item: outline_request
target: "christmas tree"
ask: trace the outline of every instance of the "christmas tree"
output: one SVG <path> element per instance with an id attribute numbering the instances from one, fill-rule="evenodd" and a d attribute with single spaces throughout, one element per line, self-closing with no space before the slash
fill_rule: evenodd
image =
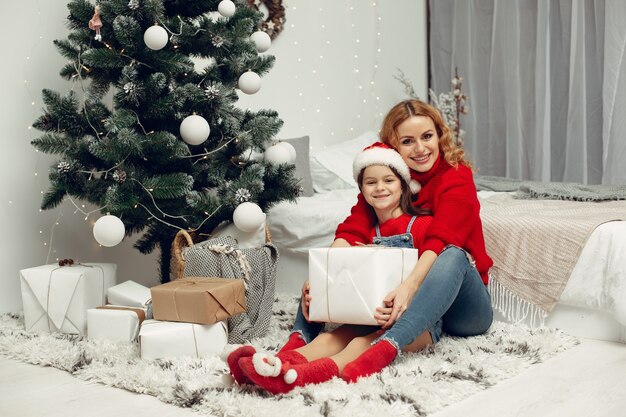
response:
<path id="1" fill-rule="evenodd" d="M 161 281 L 168 281 L 171 243 L 179 229 L 192 230 L 196 236 L 207 236 L 221 223 L 232 219 L 234 210 L 243 202 L 256 203 L 265 213 L 273 203 L 283 200 L 293 200 L 300 194 L 300 185 L 294 176 L 293 149 L 286 145 L 272 158 L 252 158 L 270 147 L 283 123 L 273 110 L 249 111 L 236 107 L 238 89 L 251 95 L 260 88 L 260 75 L 269 72 L 275 57 L 260 53 L 269 47 L 270 38 L 257 30 L 264 16 L 240 1 L 220 0 L 101 0 L 95 5 L 85 0 L 74 0 L 68 4 L 70 33 L 66 39 L 53 42 L 68 62 L 59 73 L 74 85 L 67 95 L 44 89 L 45 112 L 32 125 L 45 133 L 31 142 L 39 151 L 60 155 L 49 171 L 50 188 L 43 197 L 42 209 L 52 209 L 68 196 L 92 203 L 103 213 L 122 219 L 125 236 L 143 232 L 135 247 L 144 254 L 158 248 L 161 252 Z"/>

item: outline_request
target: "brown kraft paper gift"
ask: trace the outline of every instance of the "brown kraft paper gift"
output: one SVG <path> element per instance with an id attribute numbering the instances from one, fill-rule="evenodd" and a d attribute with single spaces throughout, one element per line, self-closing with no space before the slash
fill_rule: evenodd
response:
<path id="1" fill-rule="evenodd" d="M 245 290 L 243 280 L 234 279 L 189 277 L 159 285 L 151 288 L 153 315 L 155 320 L 193 323 L 202 324 L 212 324 L 246 311 Z"/>

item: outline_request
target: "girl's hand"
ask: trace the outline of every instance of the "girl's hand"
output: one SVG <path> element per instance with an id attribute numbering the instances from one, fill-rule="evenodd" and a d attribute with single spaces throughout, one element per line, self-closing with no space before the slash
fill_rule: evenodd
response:
<path id="1" fill-rule="evenodd" d="M 392 309 L 391 307 L 377 307 L 375 312 L 374 317 L 376 320 L 378 325 L 383 327 L 384 328 L 387 322 L 390 318 L 391 317 Z"/>
<path id="2" fill-rule="evenodd" d="M 383 301 L 384 307 L 377 308 L 376 318 L 381 324 L 383 329 L 389 329 L 401 316 L 405 312 L 413 298 L 416 292 L 407 281 L 406 281 L 399 286 L 385 297 Z"/>
<path id="3" fill-rule="evenodd" d="M 310 293 L 310 289 L 309 280 L 307 279 L 304 283 L 302 288 L 301 301 L 302 310 L 304 318 L 308 321 L 309 321 L 309 309 L 311 298 Z"/>

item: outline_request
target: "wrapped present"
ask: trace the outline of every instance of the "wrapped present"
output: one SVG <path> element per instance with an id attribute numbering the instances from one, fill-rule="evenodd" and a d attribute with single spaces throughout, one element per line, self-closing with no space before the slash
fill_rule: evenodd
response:
<path id="1" fill-rule="evenodd" d="M 151 293 L 149 288 L 130 280 L 128 280 L 112 287 L 107 290 L 107 294 L 108 304 L 141 308 L 147 308 L 149 305 L 151 297 Z"/>
<path id="2" fill-rule="evenodd" d="M 313 321 L 367 325 L 377 325 L 374 315 L 376 308 L 383 305 L 383 299 L 393 290 L 398 287 L 414 268 L 419 257 L 416 249 L 370 246 L 362 247 L 330 248 L 309 249 L 309 275 L 311 302 L 309 309 L 309 319 Z"/>
<path id="3" fill-rule="evenodd" d="M 146 309 L 121 306 L 107 305 L 87 310 L 88 332 L 88 339 L 104 339 L 121 342 L 133 342 L 137 337 L 141 323 L 146 319 Z"/>
<path id="4" fill-rule="evenodd" d="M 44 332 L 57 332 L 79 334 L 85 334 L 87 330 L 87 310 L 102 305 L 106 303 L 106 289 L 116 284 L 116 265 L 109 263 L 98 263 L 76 264 L 69 266 L 61 266 L 54 264 L 25 269 L 20 271 L 20 278 L 24 315 L 25 327 L 27 331 Z"/>
<path id="5" fill-rule="evenodd" d="M 212 324 L 246 311 L 245 289 L 243 280 L 235 279 L 190 277 L 165 283 L 151 288 L 153 314 L 154 320 L 182 322 L 202 324 Z"/>
<path id="6" fill-rule="evenodd" d="M 226 323 L 222 321 L 209 325 L 151 320 L 145 320 L 141 326 L 139 337 L 141 359 L 148 359 L 170 358 L 184 356 L 190 356 L 197 357 L 205 355 L 219 355 L 227 344 L 228 332 Z"/>

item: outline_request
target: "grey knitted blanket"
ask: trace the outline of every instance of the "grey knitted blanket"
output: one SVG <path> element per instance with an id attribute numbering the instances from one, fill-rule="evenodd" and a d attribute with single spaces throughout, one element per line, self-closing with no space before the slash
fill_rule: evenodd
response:
<path id="1" fill-rule="evenodd" d="M 626 186 L 622 185 L 588 185 L 577 183 L 525 181 L 493 176 L 480 176 L 476 175 L 475 180 L 476 186 L 478 191 L 485 190 L 489 191 L 508 192 L 516 191 L 514 199 L 541 199 L 558 200 L 587 201 L 592 202 L 616 200 L 626 200 Z"/>
<path id="2" fill-rule="evenodd" d="M 519 200 L 508 194 L 500 194 L 481 200 L 481 210 L 486 248 L 494 263 L 490 273 L 499 284 L 522 299 L 546 312 L 550 312 L 559 298 L 586 242 L 588 237 L 598 225 L 610 221 L 626 219 L 626 202 L 614 201 L 601 203 L 545 200 Z M 602 262 L 601 258 L 610 254 L 599 254 L 598 262 Z"/>

